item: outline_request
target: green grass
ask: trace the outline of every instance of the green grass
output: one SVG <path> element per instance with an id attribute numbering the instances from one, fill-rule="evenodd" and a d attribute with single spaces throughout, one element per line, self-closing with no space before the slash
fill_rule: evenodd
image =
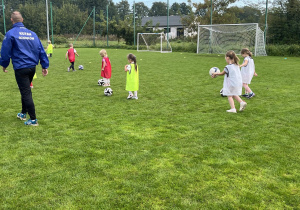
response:
<path id="1" fill-rule="evenodd" d="M 225 113 L 230 108 L 227 99 L 219 96 L 224 77 L 210 78 L 208 72 L 211 67 L 218 66 L 221 70 L 226 64 L 223 55 L 198 55 L 190 53 L 138 53 L 134 51 L 107 49 L 112 65 L 112 77 L 111 82 L 114 93 L 110 98 L 103 95 L 103 87 L 97 86 L 97 82 L 100 77 L 100 62 L 99 49 L 78 48 L 79 56 L 74 66 L 84 65 L 84 71 L 67 72 L 68 62 L 64 57 L 67 49 L 56 49 L 50 61 L 49 76 L 43 77 L 38 66 L 38 78 L 34 80 L 33 96 L 40 127 L 27 127 L 15 116 L 21 109 L 20 96 L 11 65 L 7 74 L 2 73 L 0 79 L 2 87 L 0 105 L 2 111 L 0 125 L 0 209 L 300 209 L 300 155 L 299 130 L 300 126 L 299 64 L 299 58 L 267 57 L 255 57 L 257 75 L 250 86 L 257 95 L 252 99 L 247 100 L 248 106 L 244 112 L 235 114 Z M 140 83 L 139 100 L 126 100 L 124 65 L 127 63 L 126 55 L 131 52 L 136 54 L 140 72 Z"/>

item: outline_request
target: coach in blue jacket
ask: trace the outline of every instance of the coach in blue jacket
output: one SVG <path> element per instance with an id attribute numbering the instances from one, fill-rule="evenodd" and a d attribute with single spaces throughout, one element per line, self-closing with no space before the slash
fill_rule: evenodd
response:
<path id="1" fill-rule="evenodd" d="M 0 65 L 3 66 L 3 70 L 6 74 L 7 70 L 6 69 L 10 62 L 10 58 L 12 61 L 16 80 L 21 94 L 22 108 L 22 112 L 17 114 L 17 118 L 22 120 L 26 120 L 26 115 L 28 111 L 30 118 L 24 124 L 27 125 L 37 126 L 38 124 L 36 117 L 34 103 L 32 98 L 32 94 L 30 84 L 36 71 L 36 67 L 40 61 L 42 68 L 42 73 L 44 77 L 48 74 L 49 60 L 39 39 L 35 33 L 31 31 L 24 27 L 22 15 L 18 11 L 14 11 L 11 16 L 11 20 L 13 24 L 13 28 L 7 32 L 4 38 L 2 45 L 1 52 Z"/>

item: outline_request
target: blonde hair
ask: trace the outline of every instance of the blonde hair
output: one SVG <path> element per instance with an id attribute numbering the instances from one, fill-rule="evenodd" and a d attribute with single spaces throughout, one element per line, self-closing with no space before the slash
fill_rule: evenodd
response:
<path id="1" fill-rule="evenodd" d="M 70 42 L 69 47 L 73 47 L 73 44 L 71 43 Z"/>
<path id="2" fill-rule="evenodd" d="M 253 54 L 252 53 L 248 48 L 244 48 L 241 50 L 241 54 L 246 54 L 250 56 L 251 58 Z"/>
<path id="3" fill-rule="evenodd" d="M 107 53 L 105 49 L 102 49 L 102 51 L 101 49 L 99 53 L 102 57 L 103 54 L 103 58 L 105 55 L 107 58 Z"/>
<path id="4" fill-rule="evenodd" d="M 234 61 L 234 64 L 239 65 L 239 59 L 236 55 L 234 51 L 230 50 L 232 51 L 228 51 L 226 54 L 226 58 L 227 57 Z"/>

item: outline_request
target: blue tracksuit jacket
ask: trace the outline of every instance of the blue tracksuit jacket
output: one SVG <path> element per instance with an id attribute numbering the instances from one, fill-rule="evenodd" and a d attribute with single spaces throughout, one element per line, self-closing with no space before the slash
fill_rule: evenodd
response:
<path id="1" fill-rule="evenodd" d="M 31 31 L 24 27 L 23 23 L 19 22 L 14 24 L 12 29 L 7 32 L 4 38 L 2 45 L 1 52 L 0 65 L 6 68 L 10 64 L 10 59 L 12 59 L 13 68 L 15 69 L 32 68 L 39 64 L 39 60 L 43 69 L 47 69 L 49 66 L 49 61 L 44 49 L 39 39 L 35 33 Z"/>

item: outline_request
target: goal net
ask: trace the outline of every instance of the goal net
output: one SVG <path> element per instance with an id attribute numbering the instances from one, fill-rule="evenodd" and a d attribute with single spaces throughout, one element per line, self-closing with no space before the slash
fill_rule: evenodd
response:
<path id="1" fill-rule="evenodd" d="M 163 33 L 138 33 L 137 38 L 137 51 L 146 51 L 159 52 L 163 53 L 172 52 L 172 49 L 170 44 L 165 34 Z"/>
<path id="2" fill-rule="evenodd" d="M 265 44 L 264 37 L 264 32 L 259 28 L 257 23 L 250 23 L 248 24 L 230 24 L 208 25 L 198 25 L 197 53 L 202 53 L 225 54 L 228 50 L 232 50 L 239 54 L 242 48 L 247 48 L 252 52 L 253 52 L 254 56 L 266 56 Z"/>

